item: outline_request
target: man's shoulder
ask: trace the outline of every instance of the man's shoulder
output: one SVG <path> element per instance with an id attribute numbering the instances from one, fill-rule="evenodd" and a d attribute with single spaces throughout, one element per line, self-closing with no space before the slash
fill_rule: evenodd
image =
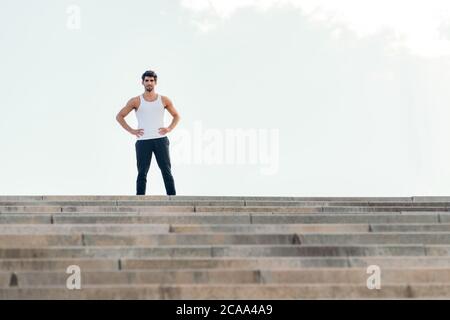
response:
<path id="1" fill-rule="evenodd" d="M 131 98 L 130 97 L 129 104 L 134 108 L 138 108 L 140 105 L 140 96 L 136 96 Z"/>
<path id="2" fill-rule="evenodd" d="M 165 108 L 166 107 L 171 103 L 171 101 L 167 96 L 161 95 L 160 94 L 162 102 Z"/>

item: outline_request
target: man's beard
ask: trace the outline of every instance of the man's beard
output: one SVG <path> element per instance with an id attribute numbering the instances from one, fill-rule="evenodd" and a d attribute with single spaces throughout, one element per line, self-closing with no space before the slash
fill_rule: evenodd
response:
<path id="1" fill-rule="evenodd" d="M 149 88 L 146 88 L 146 91 L 151 92 L 153 89 L 153 87 Z"/>

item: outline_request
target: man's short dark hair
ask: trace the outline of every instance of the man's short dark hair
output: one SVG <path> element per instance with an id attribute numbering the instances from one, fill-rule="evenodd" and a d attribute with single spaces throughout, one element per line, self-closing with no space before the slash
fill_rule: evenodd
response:
<path id="1" fill-rule="evenodd" d="M 144 81 L 145 77 L 153 77 L 155 80 L 156 82 L 157 78 L 157 74 L 154 71 L 150 70 L 148 70 L 144 72 L 142 76 L 142 81 Z"/>

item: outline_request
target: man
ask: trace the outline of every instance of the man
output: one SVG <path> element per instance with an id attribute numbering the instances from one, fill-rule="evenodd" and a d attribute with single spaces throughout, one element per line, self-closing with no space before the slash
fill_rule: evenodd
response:
<path id="1" fill-rule="evenodd" d="M 144 72 L 142 76 L 142 84 L 145 89 L 144 94 L 130 99 L 124 108 L 117 114 L 116 119 L 124 129 L 137 137 L 135 145 L 138 174 L 136 184 L 136 195 L 145 195 L 147 179 L 147 175 L 150 165 L 152 157 L 152 153 L 154 153 L 158 165 L 161 171 L 163 178 L 167 195 L 176 195 L 174 180 L 171 171 L 171 165 L 169 151 L 169 140 L 166 134 L 174 129 L 181 118 L 169 98 L 156 93 L 154 88 L 157 84 L 157 74 L 153 71 L 149 70 Z M 126 122 L 124 118 L 134 109 L 138 122 L 138 129 L 132 129 Z M 173 117 L 171 124 L 167 127 L 164 127 L 164 111 L 167 110 Z"/>

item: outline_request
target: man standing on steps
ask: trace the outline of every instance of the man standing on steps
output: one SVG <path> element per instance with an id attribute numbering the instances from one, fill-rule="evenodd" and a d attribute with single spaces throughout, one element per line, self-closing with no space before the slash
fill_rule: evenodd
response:
<path id="1" fill-rule="evenodd" d="M 137 137 L 135 145 L 138 174 L 136 184 L 136 195 L 145 195 L 147 180 L 147 175 L 150 165 L 152 157 L 152 153 L 154 153 L 158 165 L 161 171 L 163 178 L 167 195 L 176 195 L 174 180 L 171 171 L 171 165 L 169 151 L 170 142 L 166 134 L 172 131 L 180 120 L 180 116 L 174 107 L 170 99 L 155 92 L 155 87 L 157 83 L 157 74 L 153 71 L 149 70 L 144 72 L 142 76 L 142 84 L 145 89 L 144 93 L 140 96 L 134 97 L 129 100 L 124 108 L 117 114 L 116 119 L 124 129 Z M 138 122 L 138 129 L 132 129 L 126 122 L 124 118 L 134 109 Z M 173 117 L 172 121 L 168 128 L 164 127 L 164 114 L 165 108 Z"/>

